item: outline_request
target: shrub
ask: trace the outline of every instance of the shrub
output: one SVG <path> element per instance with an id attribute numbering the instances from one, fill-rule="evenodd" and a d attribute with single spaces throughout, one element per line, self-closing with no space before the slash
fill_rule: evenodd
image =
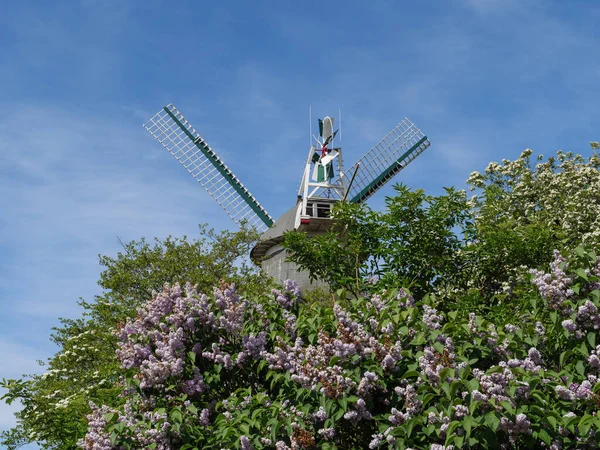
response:
<path id="1" fill-rule="evenodd" d="M 286 282 L 283 289 L 251 300 L 239 297 L 234 286 L 216 289 L 211 297 L 197 292 L 191 287 L 168 286 L 155 296 L 119 332 L 118 360 L 129 373 L 123 383 L 124 407 L 116 409 L 93 405 L 88 432 L 79 445 L 88 449 L 143 448 L 169 449 L 216 448 L 262 449 L 405 448 L 445 449 L 454 448 L 597 448 L 600 420 L 596 415 L 599 399 L 600 345 L 596 345 L 596 331 L 600 325 L 600 259 L 579 247 L 569 261 L 557 252 L 548 272 L 532 270 L 530 288 L 520 299 L 528 313 L 510 323 L 492 324 L 472 313 L 441 312 L 432 294 L 416 302 L 407 289 L 390 290 L 364 298 L 344 299 L 343 290 L 332 308 L 314 306 L 305 311 L 300 303 L 300 293 L 294 282 Z"/>

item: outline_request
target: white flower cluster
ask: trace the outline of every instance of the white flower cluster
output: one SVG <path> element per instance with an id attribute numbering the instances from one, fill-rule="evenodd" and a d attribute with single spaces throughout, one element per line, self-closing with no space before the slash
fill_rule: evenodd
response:
<path id="1" fill-rule="evenodd" d="M 490 163 L 483 173 L 475 172 L 471 173 L 467 181 L 472 190 L 484 191 L 471 199 L 471 204 L 476 210 L 484 205 L 487 190 L 493 189 L 494 195 L 501 193 L 498 199 L 498 210 L 504 216 L 525 223 L 533 218 L 538 219 L 553 228 L 560 228 L 583 243 L 592 246 L 600 245 L 600 158 L 596 153 L 587 158 L 568 152 L 558 151 L 556 155 L 543 162 L 543 156 L 538 156 L 538 162 L 533 168 L 531 161 L 532 150 L 527 149 L 514 161 L 504 160 L 500 163 L 494 162 Z"/>

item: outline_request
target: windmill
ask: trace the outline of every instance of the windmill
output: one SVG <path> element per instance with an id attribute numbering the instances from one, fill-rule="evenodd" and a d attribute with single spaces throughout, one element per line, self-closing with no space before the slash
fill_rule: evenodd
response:
<path id="1" fill-rule="evenodd" d="M 313 136 L 303 172 L 296 202 L 293 207 L 275 221 L 176 108 L 171 104 L 164 107 L 144 124 L 144 128 L 196 179 L 238 225 L 245 223 L 263 233 L 260 241 L 252 250 L 250 256 L 264 271 L 278 280 L 295 279 L 305 288 L 309 285 L 308 274 L 298 271 L 294 263 L 286 261 L 286 253 L 282 245 L 284 232 L 291 230 L 303 231 L 310 235 L 321 234 L 330 230 L 333 224 L 329 215 L 334 203 L 345 200 L 357 203 L 363 203 L 430 146 L 430 140 L 406 117 L 346 172 L 343 167 L 341 147 L 333 146 L 338 131 L 334 128 L 335 118 L 326 117 L 319 121 L 319 137 Z"/>

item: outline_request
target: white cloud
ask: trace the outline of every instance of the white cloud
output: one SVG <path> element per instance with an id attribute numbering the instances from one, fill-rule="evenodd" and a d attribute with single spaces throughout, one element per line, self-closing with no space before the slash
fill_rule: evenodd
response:
<path id="1" fill-rule="evenodd" d="M 81 295 L 92 296 L 98 273 L 97 254 L 115 252 L 119 247 L 117 236 L 126 241 L 144 236 L 194 235 L 197 223 L 209 222 L 217 228 L 230 226 L 226 215 L 216 208 L 211 198 L 157 143 L 147 136 L 137 120 L 125 119 L 126 123 L 81 115 L 46 107 L 4 107 L 0 124 L 0 205 L 2 225 L 0 245 L 13 255 L 12 259 L 0 261 L 6 278 L 18 276 L 25 282 L 6 294 L 13 298 L 18 295 L 20 299 L 7 309 L 29 315 L 46 314 L 52 317 L 72 312 L 75 299 Z"/>

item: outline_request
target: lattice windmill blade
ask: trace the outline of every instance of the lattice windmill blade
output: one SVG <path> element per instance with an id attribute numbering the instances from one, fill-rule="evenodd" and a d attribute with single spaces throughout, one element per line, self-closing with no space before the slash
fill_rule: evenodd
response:
<path id="1" fill-rule="evenodd" d="M 208 192 L 234 221 L 238 225 L 245 222 L 263 232 L 274 223 L 273 219 L 254 197 L 209 146 L 176 108 L 171 104 L 162 109 L 143 125 L 150 134 L 165 147 Z"/>
<path id="2" fill-rule="evenodd" d="M 360 163 L 359 169 L 347 195 L 350 202 L 360 203 L 364 202 L 418 156 L 429 147 L 430 141 L 409 119 L 405 119 L 393 129 L 377 144 L 345 173 L 353 174 Z"/>

